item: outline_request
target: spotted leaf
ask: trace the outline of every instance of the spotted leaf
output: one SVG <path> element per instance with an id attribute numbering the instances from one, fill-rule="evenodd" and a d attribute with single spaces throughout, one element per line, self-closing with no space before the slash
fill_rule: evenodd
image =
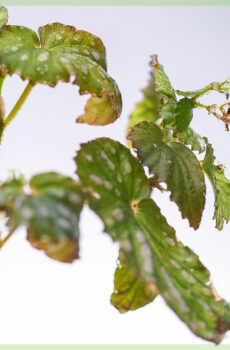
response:
<path id="1" fill-rule="evenodd" d="M 79 235 L 78 222 L 83 203 L 81 191 L 79 185 L 72 180 L 56 173 L 45 173 L 33 177 L 30 182 L 29 187 L 23 181 L 15 179 L 1 185 L 0 200 L 0 208 L 6 212 L 7 217 L 9 217 L 8 226 L 15 229 L 21 225 L 26 226 L 28 231 L 27 238 L 34 247 L 44 251 L 50 257 L 57 260 L 65 262 L 71 262 L 78 257 L 78 245 Z"/>
<path id="2" fill-rule="evenodd" d="M 193 153 L 185 146 L 177 142 L 170 142 L 168 145 L 163 142 L 163 133 L 159 127 L 150 122 L 143 122 L 133 127 L 128 137 L 132 141 L 133 147 L 137 149 L 138 156 L 143 164 L 148 166 L 150 173 L 154 175 L 158 182 L 166 182 L 168 191 L 171 191 L 171 200 L 176 202 L 182 214 L 182 217 L 188 219 L 191 226 L 196 230 L 199 226 L 205 202 L 205 185 L 203 173 L 199 162 Z"/>
<path id="3" fill-rule="evenodd" d="M 115 273 L 114 280 L 114 291 L 111 297 L 111 301 L 112 305 L 116 307 L 120 312 L 120 313 L 124 313 L 131 310 L 135 310 L 140 308 L 144 306 L 154 300 L 158 293 L 156 286 L 154 282 L 147 282 L 139 277 L 134 275 L 125 265 L 122 260 L 119 260 L 118 266 Z"/>
<path id="4" fill-rule="evenodd" d="M 224 317 L 224 311 L 227 304 L 224 300 L 219 298 L 210 283 L 209 273 L 201 263 L 198 258 L 188 247 L 184 247 L 177 239 L 173 228 L 169 226 L 159 209 L 150 196 L 148 181 L 143 169 L 137 159 L 133 157 L 128 149 L 117 142 L 103 138 L 88 143 L 83 145 L 76 158 L 81 183 L 88 195 L 89 206 L 97 213 L 104 223 L 106 232 L 120 245 L 120 257 L 130 272 L 147 283 L 155 283 L 157 289 L 167 303 L 188 326 L 194 333 L 201 337 L 214 342 L 220 342 L 222 338 L 226 324 Z M 123 311 L 131 305 L 129 297 L 127 304 L 118 298 L 117 305 Z"/>
<path id="5" fill-rule="evenodd" d="M 224 170 L 223 166 L 215 164 L 215 158 L 212 147 L 208 142 L 207 144 L 206 154 L 202 165 L 203 169 L 210 181 L 212 185 L 214 193 L 215 199 L 215 209 L 214 218 L 216 221 L 216 226 L 219 230 L 223 230 L 224 220 L 227 224 L 230 220 L 230 204 L 229 200 L 230 196 L 230 181 L 225 177 Z"/>
<path id="6" fill-rule="evenodd" d="M 121 96 L 118 88 L 115 82 L 106 72 L 106 66 L 105 49 L 101 40 L 97 37 L 89 33 L 58 23 L 55 23 L 39 28 L 39 38 L 34 31 L 24 27 L 14 26 L 5 26 L 3 30 L 0 34 L 0 63 L 4 68 L 4 73 L 13 74 L 19 74 L 23 80 L 29 80 L 32 85 L 37 83 L 46 84 L 53 87 L 60 81 L 69 82 L 73 76 L 73 84 L 80 86 L 80 94 L 91 94 L 92 96 L 86 105 L 85 112 L 78 120 L 80 122 L 98 125 L 102 125 L 113 122 L 119 117 L 121 110 Z"/>

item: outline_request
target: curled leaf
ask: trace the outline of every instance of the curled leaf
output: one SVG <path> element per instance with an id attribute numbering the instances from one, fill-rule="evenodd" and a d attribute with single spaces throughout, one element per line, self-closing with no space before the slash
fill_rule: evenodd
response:
<path id="1" fill-rule="evenodd" d="M 4 211 L 9 218 L 8 222 L 8 226 L 14 229 L 21 225 L 26 226 L 28 231 L 27 240 L 36 248 L 44 251 L 46 255 L 56 260 L 64 262 L 71 262 L 78 257 L 78 245 L 79 235 L 78 222 L 83 203 L 82 194 L 79 185 L 72 180 L 56 173 L 46 173 L 35 176 L 31 179 L 29 189 L 25 185 L 23 181 L 14 179 L 2 185 L 0 193 L 0 208 Z"/>
<path id="2" fill-rule="evenodd" d="M 32 85 L 39 83 L 48 85 L 53 87 L 60 81 L 68 82 L 74 77 L 73 84 L 80 86 L 80 94 L 92 94 L 86 106 L 85 113 L 80 117 L 79 122 L 100 125 L 111 123 L 117 119 L 121 112 L 121 96 L 118 88 L 115 82 L 106 72 L 106 66 L 105 49 L 101 40 L 97 37 L 89 33 L 58 23 L 54 23 L 43 27 L 39 28 L 39 38 L 34 31 L 24 27 L 14 26 L 5 26 L 3 30 L 0 34 L 0 63 L 4 69 L 4 73 L 13 74 L 19 74 L 23 80 L 29 80 Z"/>
<path id="3" fill-rule="evenodd" d="M 216 221 L 216 228 L 222 231 L 224 224 L 225 220 L 227 224 L 230 220 L 230 205 L 229 201 L 230 195 L 230 182 L 225 176 L 223 168 L 221 165 L 215 165 L 215 158 L 211 144 L 207 143 L 206 154 L 202 164 L 203 169 L 210 181 L 212 185 L 214 193 L 215 199 L 215 211 L 213 219 L 217 220 Z"/>

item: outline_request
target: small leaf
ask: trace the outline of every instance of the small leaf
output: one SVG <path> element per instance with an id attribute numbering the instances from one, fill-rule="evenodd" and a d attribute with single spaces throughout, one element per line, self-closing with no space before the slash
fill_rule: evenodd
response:
<path id="1" fill-rule="evenodd" d="M 176 91 L 178 95 L 186 97 L 190 97 L 194 99 L 196 99 L 201 96 L 205 94 L 210 91 L 210 85 L 207 86 L 201 89 L 193 91 L 186 91 L 186 92 L 178 90 Z"/>
<path id="2" fill-rule="evenodd" d="M 2 30 L 2 28 L 5 24 L 6 26 L 6 24 L 8 20 L 8 11 L 5 7 L 0 5 L 0 30 Z"/>
<path id="3" fill-rule="evenodd" d="M 205 202 L 205 184 L 202 170 L 198 161 L 192 152 L 185 146 L 177 142 L 170 142 L 168 145 L 163 142 L 163 134 L 159 127 L 149 122 L 142 122 L 132 128 L 128 137 L 132 141 L 133 147 L 137 149 L 138 156 L 144 165 L 147 165 L 151 174 L 154 174 L 159 183 L 166 182 L 168 191 L 171 191 L 171 200 L 176 202 L 182 214 L 182 217 L 188 219 L 191 226 L 196 230 L 199 226 Z"/>
<path id="4" fill-rule="evenodd" d="M 147 87 L 147 88 L 143 89 L 144 98 L 139 102 L 136 104 L 135 108 L 131 114 L 129 120 L 128 131 L 133 125 L 137 124 L 142 121 L 146 120 L 154 122 L 158 120 L 159 116 L 158 95 L 155 90 L 155 83 L 153 74 L 151 74 L 151 78 Z"/>
<path id="5" fill-rule="evenodd" d="M 173 89 L 168 77 L 165 73 L 163 67 L 163 66 L 158 63 L 158 60 L 156 55 L 153 55 L 152 57 L 151 66 L 153 69 L 154 78 L 156 87 L 156 92 L 161 95 L 167 96 L 169 98 L 176 100 L 176 97 L 174 89 Z"/>
<path id="6" fill-rule="evenodd" d="M 215 165 L 215 158 L 211 144 L 207 143 L 206 155 L 202 164 L 203 169 L 210 181 L 212 185 L 214 193 L 215 199 L 215 209 L 214 218 L 212 218 L 216 220 L 216 228 L 220 230 L 224 229 L 223 228 L 224 222 L 225 220 L 227 224 L 230 220 L 230 200 L 229 202 L 230 194 L 230 182 L 225 176 L 223 168 L 221 165 Z"/>
<path id="7" fill-rule="evenodd" d="M 206 148 L 205 149 L 205 144 L 204 139 L 191 128 L 186 128 L 188 129 L 180 132 L 176 130 L 173 130 L 173 135 L 177 140 L 185 145 L 190 145 L 192 150 L 196 150 L 200 153 L 204 152 Z"/>
<path id="8" fill-rule="evenodd" d="M 136 159 L 131 154 L 129 150 L 117 142 L 103 138 L 84 144 L 76 157 L 76 162 L 78 166 L 78 172 L 83 186 L 89 195 L 89 206 L 104 222 L 105 230 L 115 242 L 119 242 L 120 248 L 120 257 L 131 273 L 141 278 L 147 283 L 155 283 L 158 291 L 168 304 L 195 334 L 205 339 L 216 343 L 220 342 L 227 328 L 227 322 L 224 313 L 227 306 L 226 302 L 218 296 L 210 282 L 209 273 L 201 263 L 198 258 L 188 247 L 184 247 L 177 239 L 173 228 L 169 226 L 156 204 L 149 198 L 150 194 L 148 182 L 143 169 Z M 118 307 L 124 311 L 124 305 L 130 307 L 130 303 L 117 299 Z"/>
<path id="9" fill-rule="evenodd" d="M 176 127 L 179 132 L 181 131 L 185 131 L 188 127 L 193 117 L 193 113 L 194 103 L 192 100 L 185 97 L 178 102 L 176 108 Z"/>
<path id="10" fill-rule="evenodd" d="M 71 77 L 75 78 L 72 84 L 80 86 L 80 94 L 92 94 L 86 106 L 85 113 L 80 117 L 79 122 L 100 125 L 111 123 L 117 119 L 121 112 L 121 96 L 118 88 L 115 82 L 106 72 L 105 47 L 99 38 L 89 33 L 75 29 L 74 27 L 63 25 L 59 23 L 54 23 L 40 28 L 39 29 L 40 40 L 37 34 L 28 28 L 16 26 L 5 26 L 3 30 L 0 34 L 0 63 L 4 68 L 4 74 L 19 74 L 23 80 L 29 80 L 32 85 L 39 83 L 48 85 L 52 87 L 56 85 L 59 81 L 69 82 Z"/>
<path id="11" fill-rule="evenodd" d="M 144 91 L 144 99 L 136 105 L 136 107 L 130 117 L 128 132 L 132 126 L 142 121 L 150 121 L 155 123 L 161 118 L 163 119 L 160 125 L 161 128 L 166 135 L 167 131 L 174 139 L 186 145 L 191 145 L 192 150 L 198 150 L 201 154 L 205 149 L 203 139 L 190 128 L 188 126 L 191 120 L 192 113 L 191 108 L 192 107 L 190 102 L 186 101 L 186 115 L 182 114 L 181 111 L 183 106 L 183 102 L 177 102 L 174 89 L 172 87 L 170 82 L 161 65 L 159 65 L 156 56 L 152 56 L 152 60 L 150 64 L 151 68 L 152 68 L 150 81 L 147 87 Z M 177 126 L 177 122 L 180 123 L 179 130 Z M 178 109 L 179 111 L 179 117 L 178 114 Z"/>
<path id="12" fill-rule="evenodd" d="M 190 97 L 194 100 L 195 100 L 201 96 L 202 96 L 210 91 L 217 91 L 217 92 L 226 94 L 230 92 L 230 78 L 229 78 L 223 82 L 214 82 L 201 89 L 194 91 L 189 91 L 185 92 L 183 91 L 177 90 L 177 94 L 186 97 Z"/>
<path id="13" fill-rule="evenodd" d="M 71 262 L 78 257 L 78 245 L 79 235 L 78 222 L 83 203 L 82 194 L 79 185 L 72 180 L 56 173 L 47 173 L 34 176 L 31 180 L 29 190 L 29 195 L 24 192 L 24 183 L 20 180 L 15 179 L 6 183 L 1 186 L 0 199 L 0 208 L 5 211 L 9 218 L 8 225 L 11 228 L 16 228 L 21 225 L 26 225 L 28 232 L 28 239 L 35 248 L 42 250 L 51 258 L 64 262 Z"/>
<path id="14" fill-rule="evenodd" d="M 156 286 L 152 281 L 148 283 L 134 275 L 125 265 L 121 258 L 115 273 L 114 280 L 114 291 L 111 297 L 111 301 L 112 305 L 116 307 L 120 312 L 120 313 L 124 313 L 131 310 L 135 310 L 140 308 L 146 305 L 154 300 L 158 293 Z"/>

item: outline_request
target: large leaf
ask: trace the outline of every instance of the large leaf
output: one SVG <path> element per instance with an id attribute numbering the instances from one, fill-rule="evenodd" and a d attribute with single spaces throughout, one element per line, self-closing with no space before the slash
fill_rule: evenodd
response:
<path id="1" fill-rule="evenodd" d="M 144 306 L 152 301 L 157 296 L 158 292 L 154 282 L 146 282 L 142 279 L 135 275 L 125 266 L 124 262 L 120 259 L 115 273 L 114 280 L 114 291 L 111 297 L 111 303 L 121 312 L 119 313 L 124 313 L 131 310 L 135 310 Z"/>
<path id="2" fill-rule="evenodd" d="M 2 30 L 2 27 L 7 23 L 8 19 L 8 13 L 7 9 L 3 6 L 0 5 L 0 30 Z"/>
<path id="3" fill-rule="evenodd" d="M 29 187 L 25 185 L 23 181 L 15 179 L 1 185 L 0 198 L 0 206 L 1 210 L 5 211 L 8 218 L 8 225 L 11 229 L 15 229 L 21 225 L 26 225 L 28 232 L 28 239 L 35 248 L 43 250 L 50 257 L 57 260 L 65 262 L 71 262 L 78 257 L 78 245 L 79 235 L 78 222 L 83 203 L 81 190 L 78 184 L 70 178 L 67 178 L 56 173 L 46 173 L 34 176 L 31 180 Z"/>
<path id="4" fill-rule="evenodd" d="M 223 166 L 219 165 L 215 165 L 215 157 L 213 153 L 213 149 L 211 145 L 207 143 L 206 154 L 203 163 L 202 161 L 202 166 L 204 171 L 208 177 L 212 185 L 214 193 L 215 201 L 215 209 L 214 218 L 216 221 L 216 226 L 219 230 L 223 230 L 224 220 L 227 224 L 230 220 L 230 182 L 225 176 Z"/>
<path id="5" fill-rule="evenodd" d="M 119 117 L 121 110 L 121 95 L 115 82 L 106 72 L 105 47 L 99 38 L 89 33 L 58 23 L 54 23 L 40 28 L 39 29 L 40 40 L 35 32 L 27 28 L 19 26 L 5 26 L 3 30 L 0 34 L 0 63 L 4 68 L 4 73 L 13 74 L 19 74 L 23 80 L 29 80 L 32 85 L 39 83 L 54 86 L 60 81 L 69 82 L 72 77 L 74 77 L 73 84 L 80 86 L 80 94 L 91 94 L 92 96 L 86 105 L 85 112 L 77 121 L 84 123 L 103 125 L 112 122 Z"/>
<path id="6" fill-rule="evenodd" d="M 79 175 L 83 186 L 89 197 L 89 205 L 99 216 L 103 220 L 106 232 L 111 236 L 114 241 L 119 242 L 121 258 L 132 273 L 139 276 L 146 282 L 154 282 L 159 292 L 168 304 L 196 335 L 217 343 L 221 341 L 223 335 L 227 328 L 225 320 L 226 302 L 218 297 L 209 280 L 209 273 L 201 263 L 198 258 L 188 247 L 184 247 L 177 239 L 173 228 L 169 226 L 156 204 L 149 197 L 148 181 L 143 169 L 136 159 L 131 154 L 129 150 L 117 142 L 103 138 L 84 144 L 76 157 Z"/>
<path id="7" fill-rule="evenodd" d="M 168 145 L 162 141 L 163 137 L 163 134 L 159 127 L 149 122 L 142 122 L 132 128 L 128 137 L 132 141 L 133 147 L 137 149 L 138 156 L 143 164 L 148 166 L 150 173 L 153 174 L 158 182 L 166 182 L 168 191 L 171 191 L 171 200 L 176 202 L 182 214 L 182 218 L 188 218 L 191 226 L 196 230 L 199 226 L 205 202 L 205 185 L 203 173 L 199 162 L 191 151 L 183 145 L 177 142 L 170 142 Z"/>

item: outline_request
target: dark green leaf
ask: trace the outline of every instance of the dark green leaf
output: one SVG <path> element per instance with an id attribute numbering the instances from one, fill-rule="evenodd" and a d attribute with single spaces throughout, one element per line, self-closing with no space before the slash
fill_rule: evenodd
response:
<path id="1" fill-rule="evenodd" d="M 105 232 L 109 233 L 113 240 L 120 243 L 120 256 L 131 273 L 139 276 L 146 282 L 154 282 L 159 292 L 169 305 L 194 333 L 201 337 L 216 343 L 220 342 L 227 326 L 224 317 L 224 311 L 226 307 L 226 302 L 218 297 L 209 281 L 209 273 L 201 263 L 198 258 L 189 248 L 185 247 L 177 240 L 173 228 L 169 226 L 156 204 L 149 197 L 148 180 L 140 164 L 131 154 L 129 150 L 117 142 L 103 138 L 83 145 L 76 158 L 79 174 L 83 187 L 89 194 L 89 205 L 99 216 L 105 224 Z"/>
<path id="2" fill-rule="evenodd" d="M 131 310 L 135 310 L 144 306 L 152 301 L 157 296 L 158 292 L 154 282 L 146 282 L 142 279 L 140 277 L 136 276 L 125 266 L 124 262 L 120 259 L 114 278 L 114 291 L 111 297 L 111 303 L 122 313 L 124 313 Z"/>
<path id="3" fill-rule="evenodd" d="M 178 102 L 176 108 L 176 127 L 177 131 L 181 132 L 185 131 L 188 127 L 193 117 L 193 113 L 194 103 L 192 100 L 185 97 Z"/>
<path id="4" fill-rule="evenodd" d="M 72 77 L 74 77 L 73 84 L 80 86 L 80 94 L 91 94 L 92 96 L 87 103 L 84 114 L 79 118 L 78 122 L 99 125 L 109 124 L 119 117 L 121 110 L 121 95 L 115 82 L 106 72 L 105 49 L 103 44 L 99 38 L 89 33 L 77 30 L 73 27 L 63 25 L 59 23 L 55 23 L 39 28 L 40 40 L 37 34 L 28 28 L 15 26 L 5 26 L 3 30 L 0 34 L 0 64 L 5 68 L 4 73 L 13 74 L 19 74 L 23 80 L 29 80 L 31 84 L 39 83 L 54 86 L 60 81 L 69 82 Z"/>
<path id="5" fill-rule="evenodd" d="M 215 199 L 215 211 L 214 218 L 216 221 L 216 226 L 219 230 L 223 230 L 224 220 L 227 224 L 230 220 L 230 181 L 226 178 L 224 173 L 223 166 L 219 165 L 215 165 L 215 157 L 213 153 L 213 149 L 211 145 L 207 143 L 206 154 L 203 163 L 202 161 L 202 166 L 204 171 L 208 177 L 212 185 L 214 193 Z"/>
<path id="6" fill-rule="evenodd" d="M 205 202 L 205 184 L 202 170 L 198 161 L 192 152 L 185 146 L 177 142 L 172 142 L 168 145 L 163 142 L 163 133 L 159 127 L 150 122 L 142 122 L 132 128 L 128 137 L 132 141 L 133 147 L 137 149 L 138 155 L 143 164 L 148 166 L 150 173 L 154 174 L 159 183 L 164 181 L 167 185 L 167 189 L 171 192 L 171 200 L 177 203 L 183 218 L 188 218 L 190 225 L 196 230 L 199 226 Z"/>
<path id="7" fill-rule="evenodd" d="M 72 180 L 56 173 L 46 173 L 34 176 L 31 180 L 29 190 L 25 185 L 23 181 L 15 179 L 6 183 L 1 186 L 0 199 L 0 208 L 5 211 L 7 216 L 9 217 L 8 226 L 15 229 L 21 225 L 26 225 L 28 232 L 28 239 L 35 248 L 43 250 L 51 258 L 65 262 L 71 262 L 78 257 L 78 245 L 79 235 L 78 222 L 83 203 L 82 194 L 79 185 Z"/>

